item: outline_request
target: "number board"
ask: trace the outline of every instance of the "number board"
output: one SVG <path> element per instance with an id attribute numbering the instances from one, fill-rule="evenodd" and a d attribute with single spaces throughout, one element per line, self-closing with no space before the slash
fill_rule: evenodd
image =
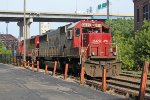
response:
<path id="1" fill-rule="evenodd" d="M 91 27 L 91 23 L 82 23 L 82 27 Z"/>
<path id="2" fill-rule="evenodd" d="M 100 24 L 96 24 L 86 23 L 82 23 L 82 27 L 92 27 L 90 26 L 95 27 L 102 27 L 102 25 Z"/>

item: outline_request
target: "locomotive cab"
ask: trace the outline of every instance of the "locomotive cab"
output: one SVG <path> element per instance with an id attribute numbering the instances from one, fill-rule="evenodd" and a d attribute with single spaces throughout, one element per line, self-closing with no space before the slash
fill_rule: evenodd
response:
<path id="1" fill-rule="evenodd" d="M 79 53 L 83 54 L 81 55 L 86 57 L 84 58 L 96 58 L 94 59 L 101 58 L 113 58 L 111 42 L 111 34 L 109 33 L 109 29 L 104 23 L 97 21 L 92 21 L 94 20 L 88 21 L 88 20 L 86 21 L 81 21 L 80 24 L 77 24 L 74 29 L 74 47 L 78 47 L 81 48 L 81 52 Z"/>

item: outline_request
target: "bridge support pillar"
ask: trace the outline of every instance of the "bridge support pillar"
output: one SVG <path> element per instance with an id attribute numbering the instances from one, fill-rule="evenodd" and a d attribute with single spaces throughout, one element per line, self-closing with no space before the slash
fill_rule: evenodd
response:
<path id="1" fill-rule="evenodd" d="M 28 20 L 27 18 L 26 29 L 26 33 L 27 31 L 26 35 L 26 39 L 30 38 L 30 26 L 33 21 L 33 18 L 29 18 Z M 25 39 L 23 37 L 24 27 L 24 23 L 25 22 L 21 21 L 16 24 L 19 26 L 20 30 L 19 35 L 19 39 L 21 40 Z"/>
<path id="2" fill-rule="evenodd" d="M 29 18 L 28 20 L 27 18 L 27 27 L 26 25 L 27 29 L 26 33 L 27 31 L 26 35 L 26 38 L 29 39 L 30 37 L 30 26 L 33 21 L 33 18 Z"/>
<path id="3" fill-rule="evenodd" d="M 23 22 L 18 22 L 17 24 L 19 27 L 19 39 L 20 41 L 23 40 L 23 32 L 24 26 Z"/>

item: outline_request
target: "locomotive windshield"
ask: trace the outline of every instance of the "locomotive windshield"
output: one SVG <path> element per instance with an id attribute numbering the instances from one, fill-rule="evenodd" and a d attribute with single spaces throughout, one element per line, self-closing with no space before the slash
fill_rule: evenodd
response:
<path id="1" fill-rule="evenodd" d="M 87 22 L 83 23 L 82 24 L 82 33 L 100 33 L 100 30 L 102 26 L 101 24 L 98 24 L 94 22 L 90 23 Z"/>
<path id="2" fill-rule="evenodd" d="M 83 27 L 82 29 L 82 33 L 100 33 L 100 28 L 95 28 L 87 27 Z"/>

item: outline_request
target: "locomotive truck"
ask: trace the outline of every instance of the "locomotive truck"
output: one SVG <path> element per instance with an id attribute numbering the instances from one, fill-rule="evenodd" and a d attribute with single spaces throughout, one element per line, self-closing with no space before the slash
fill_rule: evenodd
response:
<path id="1" fill-rule="evenodd" d="M 82 65 L 83 66 L 85 67 L 85 73 L 87 76 L 94 77 L 101 77 L 102 73 L 102 67 L 106 65 L 107 77 L 110 77 L 118 75 L 121 71 L 121 65 L 116 59 L 116 51 L 114 46 L 113 46 L 111 33 L 110 35 L 109 30 L 109 29 L 107 25 L 100 21 L 94 20 L 82 20 L 75 23 L 73 23 L 57 28 L 59 29 L 49 31 L 42 35 L 33 37 L 32 38 L 27 40 L 27 59 L 30 60 L 35 60 L 33 61 L 39 60 L 41 64 L 48 64 L 49 68 L 53 68 L 54 62 L 54 61 L 58 61 L 57 68 L 58 69 L 62 71 L 64 71 L 65 64 L 68 63 L 69 65 L 69 71 L 70 71 L 75 74 L 79 74 Z M 24 51 L 19 48 L 23 48 L 23 42 L 22 45 L 18 48 L 19 58 L 22 58 L 23 52 Z"/>

